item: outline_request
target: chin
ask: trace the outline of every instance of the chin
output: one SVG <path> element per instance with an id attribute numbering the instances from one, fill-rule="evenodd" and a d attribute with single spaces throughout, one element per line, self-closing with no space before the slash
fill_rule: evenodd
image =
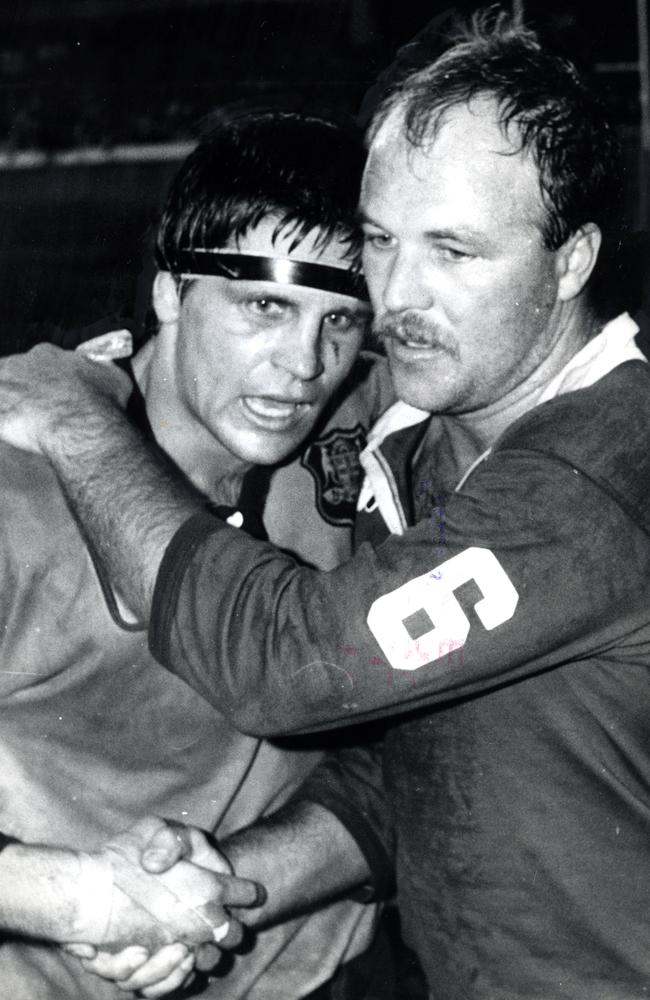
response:
<path id="1" fill-rule="evenodd" d="M 477 381 L 473 372 L 463 371 L 459 363 L 443 358 L 433 363 L 415 365 L 391 364 L 391 377 L 397 397 L 402 401 L 414 407 L 431 413 L 442 414 L 462 413 L 475 408 L 480 395 L 477 391 Z"/>
<path id="2" fill-rule="evenodd" d="M 393 382 L 397 397 L 402 401 L 414 407 L 431 412 L 438 412 L 442 409 L 444 409 L 445 403 L 441 398 L 437 397 L 425 386 L 420 383 L 414 385 L 412 379 L 403 379 L 393 376 Z"/>
<path id="3" fill-rule="evenodd" d="M 414 407 L 431 412 L 445 412 L 457 402 L 459 394 L 458 385 L 454 385 L 447 372 L 447 378 L 441 365 L 403 365 L 391 362 L 391 376 L 397 397 L 402 401 Z"/>
<path id="4" fill-rule="evenodd" d="M 304 440 L 302 435 L 296 439 L 270 440 L 263 440 L 256 442 L 245 449 L 242 457 L 252 465 L 275 465 L 281 462 L 294 453 Z"/>

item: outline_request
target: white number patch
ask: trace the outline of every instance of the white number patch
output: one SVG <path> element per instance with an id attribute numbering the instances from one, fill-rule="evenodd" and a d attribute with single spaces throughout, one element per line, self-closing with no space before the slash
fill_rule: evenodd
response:
<path id="1" fill-rule="evenodd" d="M 518 593 L 495 555 L 488 549 L 471 547 L 439 565 L 433 570 L 378 598 L 371 607 L 367 619 L 369 627 L 392 667 L 401 670 L 415 670 L 463 646 L 470 630 L 470 623 L 454 593 L 457 588 L 471 580 L 475 581 L 484 596 L 473 607 L 486 630 L 491 630 L 513 617 L 518 601 Z M 411 638 L 405 621 L 418 613 L 425 612 L 433 627 L 416 639 Z"/>

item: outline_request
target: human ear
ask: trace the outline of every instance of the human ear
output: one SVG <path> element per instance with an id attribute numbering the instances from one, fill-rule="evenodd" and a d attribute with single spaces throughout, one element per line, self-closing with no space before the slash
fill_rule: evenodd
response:
<path id="1" fill-rule="evenodd" d="M 156 275 L 153 286 L 152 301 L 160 325 L 175 323 L 178 321 L 180 313 L 180 298 L 176 280 L 169 271 L 159 271 Z"/>
<path id="2" fill-rule="evenodd" d="M 570 236 L 557 252 L 556 270 L 558 277 L 558 296 L 561 301 L 568 301 L 576 297 L 584 288 L 595 266 L 602 240 L 601 232 L 598 226 L 593 223 L 587 223 Z"/>

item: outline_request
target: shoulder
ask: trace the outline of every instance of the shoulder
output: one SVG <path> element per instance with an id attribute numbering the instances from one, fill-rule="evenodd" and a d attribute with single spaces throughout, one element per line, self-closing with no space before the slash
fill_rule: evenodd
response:
<path id="1" fill-rule="evenodd" d="M 499 441 L 499 447 L 520 447 L 546 449 L 560 456 L 577 457 L 599 448 L 607 441 L 609 453 L 636 449 L 641 442 L 646 452 L 650 422 L 650 365 L 641 361 L 628 361 L 618 366 L 591 386 L 564 394 L 539 406 L 509 428 Z"/>
<path id="2" fill-rule="evenodd" d="M 502 436 L 494 450 L 495 454 L 514 451 L 524 451 L 571 466 L 628 507 L 633 506 L 650 525 L 650 365 L 640 361 L 629 361 L 618 366 L 590 387 L 567 393 L 541 405 L 516 423 Z"/>

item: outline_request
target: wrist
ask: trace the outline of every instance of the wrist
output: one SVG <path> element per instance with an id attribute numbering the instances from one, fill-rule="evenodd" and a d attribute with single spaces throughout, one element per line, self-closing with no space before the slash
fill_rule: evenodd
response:
<path id="1" fill-rule="evenodd" d="M 69 941 L 100 944 L 105 940 L 111 918 L 114 882 L 112 868 L 108 859 L 80 852 L 77 856 L 79 868 L 78 872 L 76 904 Z"/>
<path id="2" fill-rule="evenodd" d="M 74 851 L 43 846 L 25 845 L 17 841 L 6 845 L 0 855 L 0 926 L 12 932 L 59 942 L 68 941 L 73 930 L 77 905 L 77 891 L 79 871 L 78 855 Z"/>
<path id="3" fill-rule="evenodd" d="M 55 405 L 35 424 L 33 432 L 40 451 L 56 465 L 56 461 L 75 460 L 95 451 L 98 445 L 104 441 L 107 427 L 117 420 L 121 429 L 125 426 L 124 415 L 117 401 L 98 392 L 86 398 L 78 395 L 74 409 L 69 404 L 58 409 Z"/>

